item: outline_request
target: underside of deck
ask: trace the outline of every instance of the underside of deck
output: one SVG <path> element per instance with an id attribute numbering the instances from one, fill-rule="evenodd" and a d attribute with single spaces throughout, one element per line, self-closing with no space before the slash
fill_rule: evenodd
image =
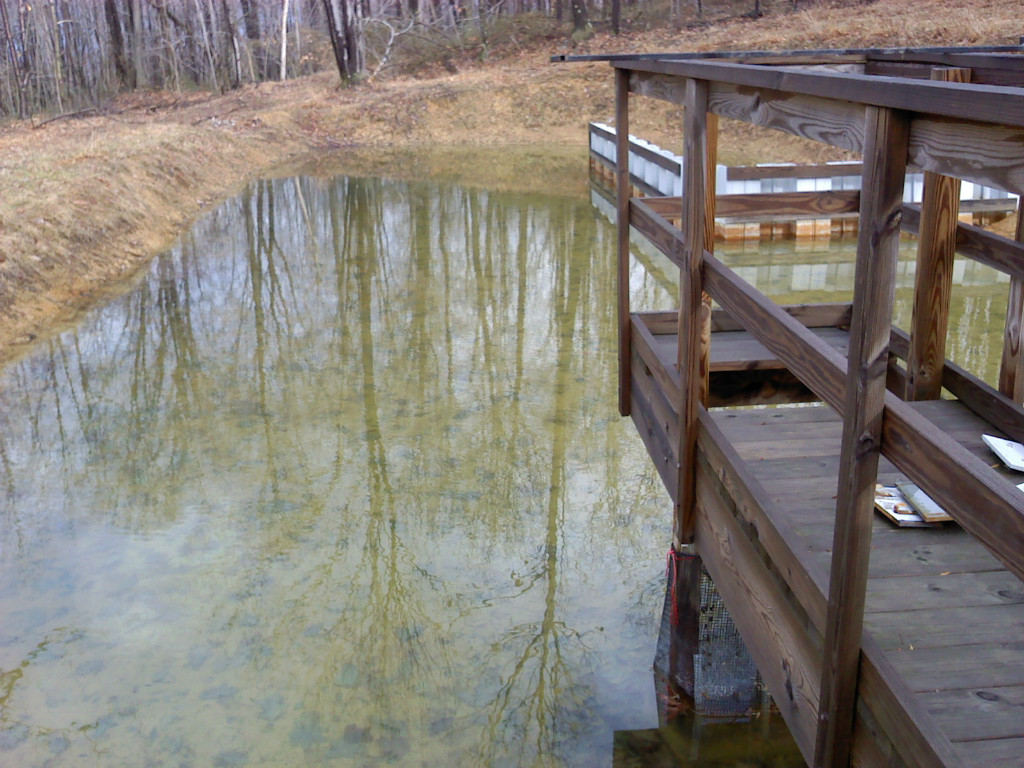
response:
<path id="1" fill-rule="evenodd" d="M 815 399 L 762 345 L 719 313 L 712 334 L 709 405 L 782 404 L 775 407 L 701 409 L 699 420 L 696 486 L 696 545 L 798 743 L 813 744 L 819 705 L 819 688 L 843 425 L 839 415 Z M 878 514 L 873 525 L 854 741 L 855 765 L 915 764 L 907 755 L 922 755 L 921 764 L 1024 765 L 1024 585 L 975 539 L 952 522 L 936 528 L 897 528 Z M 631 415 L 674 501 L 677 496 L 678 417 L 671 404 L 678 401 L 677 340 L 671 314 L 632 315 Z M 980 436 L 1000 432 L 956 399 L 912 402 L 913 409 L 989 465 L 995 462 Z M 822 339 L 845 355 L 848 338 L 842 307 L 790 309 Z M 878 481 L 888 484 L 905 478 L 883 458 Z M 1023 480 L 1007 470 L 1005 483 Z"/>

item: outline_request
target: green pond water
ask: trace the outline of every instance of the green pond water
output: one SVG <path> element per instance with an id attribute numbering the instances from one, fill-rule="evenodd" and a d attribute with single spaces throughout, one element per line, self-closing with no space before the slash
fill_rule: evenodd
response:
<path id="1" fill-rule="evenodd" d="M 658 697 L 651 671 L 661 611 L 671 507 L 638 437 L 615 410 L 614 228 L 596 212 L 581 184 L 562 194 L 487 189 L 434 178 L 416 181 L 310 175 L 256 183 L 202 219 L 124 295 L 0 372 L 0 766 L 116 766 L 611 765 L 615 732 L 658 727 Z M 818 257 L 791 248 L 770 258 L 739 249 L 730 257 L 743 269 L 791 269 L 777 286 L 808 301 L 846 290 L 792 279 Z M 640 253 L 631 287 L 636 307 L 671 307 L 671 271 Z M 1006 292 L 994 282 L 960 294 L 967 315 L 989 312 L 990 296 Z M 793 751 L 753 764 L 796 765 Z"/>

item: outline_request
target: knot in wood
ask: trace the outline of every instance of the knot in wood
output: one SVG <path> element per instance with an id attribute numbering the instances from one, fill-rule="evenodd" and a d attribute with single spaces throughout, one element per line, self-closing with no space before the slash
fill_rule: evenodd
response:
<path id="1" fill-rule="evenodd" d="M 859 458 L 878 450 L 878 444 L 874 434 L 871 432 L 862 432 L 856 442 L 855 455 Z"/>

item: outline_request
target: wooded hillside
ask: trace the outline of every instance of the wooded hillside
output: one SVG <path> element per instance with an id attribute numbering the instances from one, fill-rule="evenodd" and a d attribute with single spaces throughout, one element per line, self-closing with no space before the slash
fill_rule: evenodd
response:
<path id="1" fill-rule="evenodd" d="M 571 35 L 577 42 L 591 35 L 596 25 L 614 31 L 670 23 L 673 27 L 723 16 L 759 16 L 771 6 L 791 10 L 798 6 L 798 0 L 631 0 L 504 0 L 83 0 L 0 0 L 0 116 L 25 117 L 43 112 L 63 113 L 97 106 L 114 95 L 137 88 L 223 92 L 246 84 L 310 74 L 326 67 L 336 67 L 344 81 L 351 82 L 379 72 L 398 59 L 450 63 L 461 56 L 486 57 L 492 42 L 530 38 L 540 33 Z M 804 7 L 813 0 L 799 0 Z"/>

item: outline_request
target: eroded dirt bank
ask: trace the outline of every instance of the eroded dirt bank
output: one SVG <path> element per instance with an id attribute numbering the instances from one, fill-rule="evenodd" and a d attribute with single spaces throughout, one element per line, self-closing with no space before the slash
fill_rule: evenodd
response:
<path id="1" fill-rule="evenodd" d="M 11 359 L 117 289 L 174 239 L 187 223 L 256 176 L 282 173 L 316 158 L 343 164 L 356 147 L 551 145 L 583 148 L 587 121 L 612 119 L 612 77 L 607 64 L 549 65 L 548 56 L 566 46 L 555 43 L 465 67 L 458 72 L 380 80 L 350 90 L 337 88 L 337 75 L 323 74 L 284 83 L 265 83 L 221 96 L 151 93 L 126 96 L 101 113 L 39 125 L 24 123 L 0 127 L 0 362 Z M 684 33 L 652 32 L 615 38 L 599 36 L 574 52 L 635 52 L 732 48 L 804 48 L 840 46 L 1004 44 L 1017 43 L 1019 0 L 979 0 L 975 2 L 880 0 L 873 3 L 814 8 L 785 16 L 735 21 Z M 817 161 L 828 157 L 826 149 L 728 124 L 723 127 L 721 159 L 736 163 L 758 159 Z M 672 147 L 679 140 L 679 113 L 653 102 L 639 113 L 635 131 Z"/>

